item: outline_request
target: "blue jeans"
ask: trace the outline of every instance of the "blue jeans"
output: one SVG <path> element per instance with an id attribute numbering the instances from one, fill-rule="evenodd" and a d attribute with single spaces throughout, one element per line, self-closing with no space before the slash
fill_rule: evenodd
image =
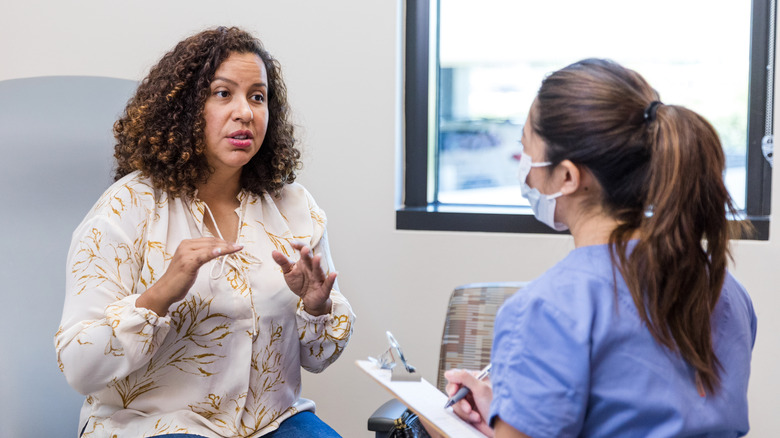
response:
<path id="1" fill-rule="evenodd" d="M 327 424 L 321 420 L 313 413 L 309 411 L 304 411 L 292 416 L 283 422 L 278 429 L 264 436 L 268 438 L 296 438 L 301 437 L 324 438 L 342 438 L 339 434 Z"/>
<path id="2" fill-rule="evenodd" d="M 310 411 L 304 411 L 292 416 L 283 422 L 278 429 L 264 436 L 264 438 L 296 438 L 300 437 L 323 438 L 342 438 L 339 434 Z M 151 438 L 206 438 L 199 435 L 187 434 L 169 434 L 165 435 L 160 435 Z"/>

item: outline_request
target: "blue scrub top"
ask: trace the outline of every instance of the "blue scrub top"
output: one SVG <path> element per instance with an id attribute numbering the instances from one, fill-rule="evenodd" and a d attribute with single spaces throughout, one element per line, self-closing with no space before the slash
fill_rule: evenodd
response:
<path id="1" fill-rule="evenodd" d="M 641 320 L 622 276 L 616 271 L 618 290 L 615 296 L 612 265 L 607 244 L 576 248 L 566 258 L 507 301 L 497 314 L 492 352 L 493 399 L 490 415 L 490 424 L 497 417 L 531 437 L 679 437 L 683 436 L 726 437 L 743 436 L 748 430 L 747 391 L 751 357 L 756 331 L 756 318 L 750 298 L 743 287 L 728 273 L 712 318 L 713 344 L 722 367 L 720 371 L 721 385 L 714 395 L 700 396 L 696 386 L 694 369 L 676 354 L 657 343 Z"/>

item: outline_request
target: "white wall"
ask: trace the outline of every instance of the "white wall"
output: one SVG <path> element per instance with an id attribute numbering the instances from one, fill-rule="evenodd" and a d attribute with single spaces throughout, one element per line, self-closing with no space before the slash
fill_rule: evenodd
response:
<path id="1" fill-rule="evenodd" d="M 301 179 L 328 214 L 332 251 L 340 277 L 340 286 L 358 314 L 355 334 L 343 357 L 323 374 L 304 376 L 304 395 L 316 400 L 319 414 L 346 437 L 369 436 L 364 425 L 371 410 L 389 397 L 355 367 L 354 361 L 379 352 L 385 345 L 383 331 L 392 330 L 410 359 L 429 380 L 434 380 L 445 306 L 451 289 L 459 284 L 482 281 L 523 280 L 534 278 L 565 255 L 573 246 L 568 237 L 474 233 L 395 231 L 394 222 L 399 177 L 396 168 L 401 137 L 401 0 L 263 1 L 258 0 L 213 2 L 202 0 L 112 2 L 101 0 L 70 2 L 18 0 L 0 4 L 0 80 L 51 75 L 103 76 L 139 80 L 167 49 L 184 37 L 207 26 L 235 23 L 255 33 L 282 63 L 296 119 L 302 127 L 305 166 Z M 780 381 L 775 372 L 780 355 L 780 300 L 773 285 L 780 284 L 780 239 L 765 242 L 736 241 L 734 272 L 750 291 L 759 317 L 759 333 L 755 349 L 750 393 L 752 437 L 774 436 L 780 428 Z M 62 265 L 41 267 L 41 274 L 53 287 L 35 292 L 42 313 L 52 317 L 43 322 L 56 331 L 62 299 Z M 16 399 L 23 409 L 2 412 L 2 424 L 22 424 L 37 419 L 36 400 L 52 395 L 21 392 L 9 394 L 0 386 L 3 399 Z M 29 299 L 18 291 L 4 290 L 0 317 L 22 326 L 30 317 L 13 309 L 15 305 Z M 24 350 L 12 352 L 20 361 L 55 361 L 50 337 L 47 354 L 26 357 Z M 4 214 L 35 215 L 34 198 L 29 205 L 2 206 Z M 780 206 L 780 178 L 774 178 L 773 205 Z M 72 397 L 63 402 L 62 409 L 78 413 Z M 15 344 L 0 336 L 3 355 Z M 53 427 L 63 437 L 62 428 L 75 428 L 75 421 Z M 14 379 L 31 382 L 39 376 L 21 375 Z M 773 221 L 770 236 L 780 233 L 778 221 Z M 12 248 L 3 243 L 3 254 L 12 254 Z M 33 162 L 18 162 L 19 166 L 34 168 Z"/>

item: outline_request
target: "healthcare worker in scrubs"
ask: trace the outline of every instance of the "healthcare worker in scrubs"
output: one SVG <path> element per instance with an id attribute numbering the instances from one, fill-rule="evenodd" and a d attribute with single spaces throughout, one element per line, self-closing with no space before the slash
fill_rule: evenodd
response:
<path id="1" fill-rule="evenodd" d="M 473 373 L 454 369 L 447 373 L 449 394 L 466 385 L 472 394 L 454 405 L 455 412 L 490 437 L 621 437 L 742 436 L 749 432 L 747 394 L 752 349 L 756 334 L 756 318 L 750 298 L 740 283 L 727 270 L 731 232 L 736 226 L 727 219 L 735 211 L 722 177 L 726 161 L 717 133 L 703 117 L 684 107 L 662 103 L 656 91 L 638 74 L 611 61 L 586 59 L 555 72 L 545 79 L 531 107 L 523 132 L 520 171 L 522 188 L 538 219 L 556 230 L 570 230 L 576 247 L 569 255 L 505 303 L 496 318 L 490 380 L 477 381 Z M 517 264 L 532 254 L 518 256 Z"/>

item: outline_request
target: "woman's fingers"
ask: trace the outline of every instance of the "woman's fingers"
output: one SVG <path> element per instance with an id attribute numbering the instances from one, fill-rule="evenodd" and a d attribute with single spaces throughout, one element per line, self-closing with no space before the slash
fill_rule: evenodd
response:
<path id="1" fill-rule="evenodd" d="M 464 378 L 466 378 L 470 375 L 468 371 L 460 369 L 451 369 L 446 371 L 444 375 L 448 382 L 447 388 L 453 388 L 452 395 L 464 384 Z"/>
<path id="2" fill-rule="evenodd" d="M 473 391 L 478 388 L 487 383 L 487 380 L 481 380 L 477 379 L 479 372 L 460 369 L 452 369 L 445 372 L 444 376 L 448 381 L 447 389 L 452 388 L 454 393 L 456 391 L 462 386 L 466 386 Z"/>
<path id="3" fill-rule="evenodd" d="M 470 389 L 471 393 L 457 403 L 453 404 L 453 410 L 457 415 L 465 420 L 475 424 L 479 423 L 483 421 L 483 413 L 487 413 L 492 396 L 492 392 L 488 390 L 489 386 L 486 382 L 478 380 L 474 372 L 458 369 L 445 371 L 445 377 L 448 381 L 446 388 L 447 393 L 451 396 L 459 389 L 464 386 Z"/>
<path id="4" fill-rule="evenodd" d="M 453 412 L 459 417 L 465 421 L 471 423 L 475 423 L 479 422 L 479 415 L 472 407 L 466 399 L 464 399 L 452 405 Z"/>
<path id="5" fill-rule="evenodd" d="M 295 250 L 299 252 L 300 257 L 296 264 L 310 280 L 319 283 L 325 282 L 327 280 L 325 271 L 322 269 L 321 264 L 322 256 L 319 254 L 315 254 L 310 247 L 298 242 L 292 242 L 291 245 Z M 280 262 L 280 266 L 284 267 Z"/>
<path id="6" fill-rule="evenodd" d="M 306 270 L 311 271 L 314 269 L 313 256 L 311 249 L 307 246 L 303 246 L 299 251 L 300 253 L 300 257 L 299 261 L 302 262 L 303 266 Z"/>
<path id="7" fill-rule="evenodd" d="M 321 262 L 322 256 L 318 254 L 311 257 L 311 275 L 314 281 L 321 283 L 326 282 L 327 280 L 325 271 L 322 269 Z"/>
<path id="8" fill-rule="evenodd" d="M 295 265 L 287 256 L 278 251 L 274 250 L 272 253 L 272 257 L 275 262 L 281 267 L 284 274 L 287 274 L 291 272 Z"/>
<path id="9" fill-rule="evenodd" d="M 310 247 L 298 242 L 291 242 L 292 248 L 300 253 L 299 259 L 295 262 L 291 261 L 288 257 L 278 251 L 272 251 L 272 258 L 282 269 L 285 276 L 285 280 L 289 288 L 303 299 L 304 306 L 307 311 L 311 310 L 316 313 L 326 313 L 330 311 L 330 292 L 333 288 L 337 276 L 336 272 L 328 273 L 321 267 L 322 255 L 314 253 Z"/>
<path id="10" fill-rule="evenodd" d="M 214 241 L 208 242 L 204 245 L 206 249 L 210 250 L 209 255 L 214 258 L 233 253 L 240 251 L 243 247 L 243 245 L 236 244 L 232 243 L 219 239 L 215 239 Z"/>
<path id="11" fill-rule="evenodd" d="M 159 315 L 166 315 L 170 305 L 184 298 L 196 279 L 200 268 L 206 263 L 215 258 L 240 251 L 243 247 L 217 238 L 200 238 L 196 239 L 184 239 L 175 250 L 170 265 L 158 280 L 138 298 L 136 305 L 151 309 Z"/>
<path id="12" fill-rule="evenodd" d="M 225 241 L 221 239 L 213 238 L 203 238 L 199 239 L 185 240 L 182 242 L 174 255 L 175 260 L 178 252 L 180 257 L 189 258 L 188 255 L 192 258 L 195 265 L 191 267 L 196 270 L 208 262 L 219 257 L 237 252 L 243 249 L 243 245 L 236 244 Z"/>
<path id="13" fill-rule="evenodd" d="M 243 247 L 243 245 L 234 244 L 227 242 L 223 241 L 221 242 L 216 242 L 211 249 L 210 256 L 207 261 L 211 260 L 211 259 L 230 254 L 240 251 Z"/>
<path id="14" fill-rule="evenodd" d="M 196 239 L 186 239 L 181 242 L 175 252 L 172 259 L 170 268 L 166 270 L 166 274 L 170 271 L 176 276 L 183 274 L 187 276 L 186 283 L 192 283 L 197 275 L 199 269 L 204 265 L 213 259 L 240 251 L 244 246 L 225 241 L 217 238 L 200 238 Z"/>
<path id="15" fill-rule="evenodd" d="M 337 277 L 338 276 L 337 272 L 330 272 L 324 280 L 322 289 L 323 291 L 327 291 L 328 295 L 333 288 L 334 285 Z"/>

